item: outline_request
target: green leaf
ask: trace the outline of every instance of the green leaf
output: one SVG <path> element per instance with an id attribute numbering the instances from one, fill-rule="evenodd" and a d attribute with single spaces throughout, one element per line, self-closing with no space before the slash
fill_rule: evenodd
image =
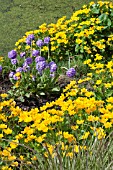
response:
<path id="1" fill-rule="evenodd" d="M 108 17 L 108 15 L 104 13 L 102 14 L 98 17 L 101 21 L 105 21 Z"/>
<path id="2" fill-rule="evenodd" d="M 29 98 L 30 97 L 30 93 L 26 93 L 25 96 Z"/>
<path id="3" fill-rule="evenodd" d="M 111 21 L 108 17 L 107 24 L 109 26 L 111 26 Z"/>
<path id="4" fill-rule="evenodd" d="M 92 9 L 92 13 L 97 14 L 99 14 L 100 9 L 99 9 L 95 7 Z"/>
<path id="5" fill-rule="evenodd" d="M 23 96 L 20 96 L 18 99 L 22 102 L 26 101 L 25 100 Z"/>
<path id="6" fill-rule="evenodd" d="M 41 95 L 45 95 L 45 93 L 43 92 L 38 93 Z"/>
<path id="7" fill-rule="evenodd" d="M 51 90 L 53 91 L 60 91 L 60 88 L 56 87 Z"/>

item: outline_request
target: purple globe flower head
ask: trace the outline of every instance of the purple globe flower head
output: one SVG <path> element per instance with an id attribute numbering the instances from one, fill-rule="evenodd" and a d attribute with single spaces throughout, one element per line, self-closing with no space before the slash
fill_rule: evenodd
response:
<path id="1" fill-rule="evenodd" d="M 26 43 L 27 45 L 31 45 L 31 40 L 27 38 L 26 39 Z"/>
<path id="2" fill-rule="evenodd" d="M 18 80 L 18 77 L 14 75 L 13 74 L 13 79 L 16 80 Z"/>
<path id="3" fill-rule="evenodd" d="M 41 61 L 45 61 L 45 58 L 40 56 L 37 56 L 35 59 L 36 64 L 37 63 Z"/>
<path id="4" fill-rule="evenodd" d="M 50 72 L 55 72 L 57 70 L 57 66 L 54 62 L 54 64 L 51 64 L 50 68 Z"/>
<path id="5" fill-rule="evenodd" d="M 8 58 L 13 59 L 15 59 L 17 55 L 16 51 L 15 50 L 11 50 L 13 51 L 8 52 Z"/>
<path id="6" fill-rule="evenodd" d="M 0 64 L 0 72 L 2 72 L 2 66 Z"/>
<path id="7" fill-rule="evenodd" d="M 23 70 L 23 68 L 22 67 L 18 67 L 16 70 L 16 72 L 22 72 Z"/>
<path id="8" fill-rule="evenodd" d="M 70 78 L 75 76 L 76 72 L 74 68 L 70 68 L 66 73 L 67 76 L 70 77 Z"/>
<path id="9" fill-rule="evenodd" d="M 45 37 L 44 40 L 44 44 L 49 44 L 50 40 L 50 37 Z"/>
<path id="10" fill-rule="evenodd" d="M 15 65 L 19 62 L 18 61 L 15 57 L 15 59 L 11 59 L 11 63 L 14 65 Z"/>
<path id="11" fill-rule="evenodd" d="M 36 43 L 37 46 L 41 48 L 44 44 L 44 43 L 40 38 Z"/>
<path id="12" fill-rule="evenodd" d="M 21 52 L 20 55 L 21 59 L 22 58 L 27 54 L 25 52 Z"/>
<path id="13" fill-rule="evenodd" d="M 54 63 L 56 62 L 52 61 L 48 64 L 49 66 L 50 68 L 52 64 L 56 64 Z"/>
<path id="14" fill-rule="evenodd" d="M 9 78 L 12 78 L 15 73 L 14 72 L 10 72 L 9 74 Z"/>
<path id="15" fill-rule="evenodd" d="M 48 64 L 44 61 L 41 61 L 36 64 L 36 68 L 39 72 L 45 69 L 47 65 Z"/>
<path id="16" fill-rule="evenodd" d="M 31 64 L 33 60 L 31 59 L 33 58 L 30 57 L 26 58 L 25 62 L 28 64 Z"/>
<path id="17" fill-rule="evenodd" d="M 30 34 L 30 36 L 29 34 L 27 38 L 30 40 L 34 40 L 35 39 L 34 34 Z"/>
<path id="18" fill-rule="evenodd" d="M 32 56 L 38 56 L 40 53 L 40 51 L 38 50 L 33 50 L 32 52 Z"/>
<path id="19" fill-rule="evenodd" d="M 29 45 L 31 45 L 32 40 L 34 40 L 35 36 L 34 38 L 34 34 L 32 34 L 28 35 L 28 37 L 26 39 L 26 43 Z"/>

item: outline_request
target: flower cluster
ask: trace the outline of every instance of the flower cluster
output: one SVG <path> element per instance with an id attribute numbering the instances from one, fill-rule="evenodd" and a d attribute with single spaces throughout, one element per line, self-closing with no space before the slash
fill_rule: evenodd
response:
<path id="1" fill-rule="evenodd" d="M 32 154 L 27 157 L 26 149 L 31 150 L 37 146 L 35 151 L 33 153 L 36 158 L 36 163 L 38 159 L 37 155 L 37 151 L 39 151 L 47 157 L 50 155 L 49 154 L 53 157 L 57 156 L 57 152 L 56 147 L 61 147 L 60 154 L 63 156 L 70 156 L 72 157 L 74 153 L 78 153 L 82 149 L 87 149 L 90 144 L 90 140 L 95 138 L 100 139 L 106 138 L 107 134 L 112 131 L 113 121 L 113 116 L 112 112 L 113 108 L 113 97 L 109 97 L 105 100 L 97 100 L 95 97 L 95 92 L 89 91 L 85 88 L 80 88 L 75 81 L 71 81 L 71 83 L 67 85 L 60 97 L 56 100 L 46 104 L 38 109 L 38 108 L 31 109 L 30 111 L 24 111 L 16 105 L 13 99 L 7 100 L 7 94 L 1 94 L 2 100 L 0 104 L 0 139 L 2 143 L 6 142 L 2 139 L 7 139 L 7 145 L 4 145 L 3 149 L 0 153 L 1 158 L 6 161 L 8 161 L 9 166 L 13 166 L 14 161 L 15 163 L 18 158 L 22 164 L 22 162 L 32 161 Z M 6 107 L 9 108 L 6 112 L 4 112 Z M 23 144 L 28 147 L 23 148 Z M 18 157 L 18 151 L 21 154 Z M 14 166 L 18 165 L 18 162 L 14 165 Z M 22 156 L 23 160 L 20 160 Z M 47 149 L 49 152 L 48 154 Z"/>
<path id="2" fill-rule="evenodd" d="M 16 50 L 19 51 L 24 47 L 25 49 L 29 49 L 25 42 L 26 42 L 26 36 L 30 36 L 30 34 L 34 34 L 36 37 L 40 37 L 39 41 L 35 40 L 36 44 L 32 43 L 33 48 L 41 47 L 44 54 L 46 54 L 48 50 L 48 47 L 43 44 L 48 44 L 49 41 L 51 45 L 50 51 L 52 55 L 50 56 L 56 61 L 63 59 L 64 61 L 67 57 L 67 52 L 74 56 L 79 54 L 83 55 L 82 61 L 90 57 L 92 61 L 95 59 L 96 52 L 103 56 L 103 61 L 105 61 L 108 59 L 107 56 L 110 56 L 112 52 L 112 43 L 113 39 L 112 34 L 112 12 L 113 6 L 111 2 L 106 2 L 108 1 L 103 2 L 99 1 L 96 3 L 92 2 L 87 5 L 85 5 L 79 10 L 74 12 L 71 17 L 70 19 L 66 20 L 66 16 L 64 16 L 58 20 L 56 24 L 42 24 L 37 30 L 26 32 L 25 36 L 16 42 Z M 45 37 L 43 36 L 47 36 L 42 40 L 41 41 L 41 37 Z"/>

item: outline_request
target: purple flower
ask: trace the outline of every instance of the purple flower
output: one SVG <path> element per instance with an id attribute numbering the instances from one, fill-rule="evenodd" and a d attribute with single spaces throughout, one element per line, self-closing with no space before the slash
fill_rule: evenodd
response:
<path id="1" fill-rule="evenodd" d="M 16 65 L 18 61 L 16 58 L 15 59 L 11 59 L 11 63 L 14 65 Z"/>
<path id="2" fill-rule="evenodd" d="M 32 63 L 32 59 L 33 58 L 30 57 L 26 58 L 25 62 L 28 64 L 31 64 Z"/>
<path id="3" fill-rule="evenodd" d="M 36 69 L 40 72 L 46 68 L 47 64 L 45 61 L 41 61 L 36 64 Z"/>
<path id="4" fill-rule="evenodd" d="M 67 76 L 71 78 L 71 77 L 75 76 L 76 72 L 74 68 L 70 68 L 66 73 Z"/>
<path id="5" fill-rule="evenodd" d="M 54 63 L 56 62 L 52 61 L 48 64 L 49 66 L 50 68 L 52 64 L 56 64 Z"/>
<path id="6" fill-rule="evenodd" d="M 34 34 L 30 34 L 26 39 L 26 43 L 29 45 L 31 45 L 31 41 L 34 40 L 35 36 L 34 38 Z"/>
<path id="7" fill-rule="evenodd" d="M 22 67 L 18 67 L 16 70 L 16 72 L 22 72 L 23 70 L 23 68 Z"/>
<path id="8" fill-rule="evenodd" d="M 11 50 L 13 51 L 8 52 L 8 58 L 13 59 L 15 59 L 17 55 L 16 51 L 15 50 Z"/>
<path id="9" fill-rule="evenodd" d="M 34 40 L 35 36 L 34 38 L 34 34 L 30 34 L 30 36 L 29 34 L 27 38 L 30 40 Z"/>
<path id="10" fill-rule="evenodd" d="M 10 72 L 9 74 L 9 78 L 12 78 L 15 73 L 14 72 Z"/>
<path id="11" fill-rule="evenodd" d="M 37 56 L 41 53 L 37 50 L 33 50 L 32 52 L 32 56 Z"/>
<path id="12" fill-rule="evenodd" d="M 16 80 L 18 80 L 18 77 L 14 75 L 13 74 L 13 79 Z"/>
<path id="13" fill-rule="evenodd" d="M 0 64 L 0 72 L 2 72 L 2 66 Z"/>
<path id="14" fill-rule="evenodd" d="M 20 55 L 21 58 L 24 57 L 26 53 L 25 52 L 21 52 Z"/>
<path id="15" fill-rule="evenodd" d="M 54 64 L 51 64 L 50 67 L 50 72 L 55 72 L 57 70 L 57 66 L 55 62 Z"/>
<path id="16" fill-rule="evenodd" d="M 42 47 L 44 44 L 44 43 L 40 38 L 36 43 L 36 44 L 38 47 Z"/>
<path id="17" fill-rule="evenodd" d="M 47 44 L 49 44 L 50 40 L 50 37 L 45 37 L 44 39 L 44 43 Z"/>
<path id="18" fill-rule="evenodd" d="M 37 56 L 35 59 L 36 64 L 37 63 L 41 61 L 45 61 L 45 58 L 40 56 Z"/>
<path id="19" fill-rule="evenodd" d="M 26 37 L 26 41 L 27 45 L 31 45 L 31 40 L 27 38 Z"/>

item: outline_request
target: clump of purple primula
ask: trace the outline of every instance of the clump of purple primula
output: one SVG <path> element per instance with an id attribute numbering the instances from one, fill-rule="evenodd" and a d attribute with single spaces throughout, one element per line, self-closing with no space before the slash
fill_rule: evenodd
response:
<path id="1" fill-rule="evenodd" d="M 10 61 L 11 67 L 10 73 L 9 74 L 9 78 L 13 85 L 12 90 L 13 97 L 15 95 L 16 99 L 17 97 L 23 101 L 24 101 L 24 96 L 29 97 L 32 95 L 40 96 L 41 95 L 50 95 L 54 93 L 60 93 L 61 91 L 60 86 L 58 82 L 59 74 L 59 69 L 58 64 L 51 60 L 51 58 L 49 55 L 49 51 L 50 37 L 48 36 L 42 39 L 37 40 L 33 33 L 27 36 L 25 41 L 24 44 L 27 48 L 29 44 L 29 48 L 24 51 L 23 47 L 21 51 L 12 50 L 8 53 L 8 57 Z M 69 77 L 74 77 L 75 73 L 76 73 L 74 68 L 70 68 L 65 74 Z M 48 53 L 43 53 L 42 50 L 44 46 L 48 46 Z"/>
<path id="2" fill-rule="evenodd" d="M 39 39 L 36 42 L 36 49 L 32 48 L 28 51 L 24 51 L 18 52 L 16 50 L 12 50 L 9 52 L 8 53 L 8 57 L 12 66 L 9 74 L 9 78 L 10 80 L 13 84 L 12 90 L 13 96 L 14 94 L 17 99 L 17 97 L 22 101 L 24 101 L 24 97 L 26 96 L 29 97 L 32 95 L 40 96 L 41 95 L 49 95 L 52 93 L 60 92 L 60 88 L 57 82 L 57 78 L 59 77 L 58 68 L 57 64 L 53 61 L 48 60 L 48 57 L 45 57 L 41 55 L 40 51 L 43 45 L 48 45 L 50 41 L 50 37 L 45 37 L 43 40 Z M 35 38 L 33 34 L 32 34 L 28 36 L 26 40 L 26 43 L 30 45 L 32 44 L 32 42 Z M 11 90 L 10 93 L 11 95 Z"/>

